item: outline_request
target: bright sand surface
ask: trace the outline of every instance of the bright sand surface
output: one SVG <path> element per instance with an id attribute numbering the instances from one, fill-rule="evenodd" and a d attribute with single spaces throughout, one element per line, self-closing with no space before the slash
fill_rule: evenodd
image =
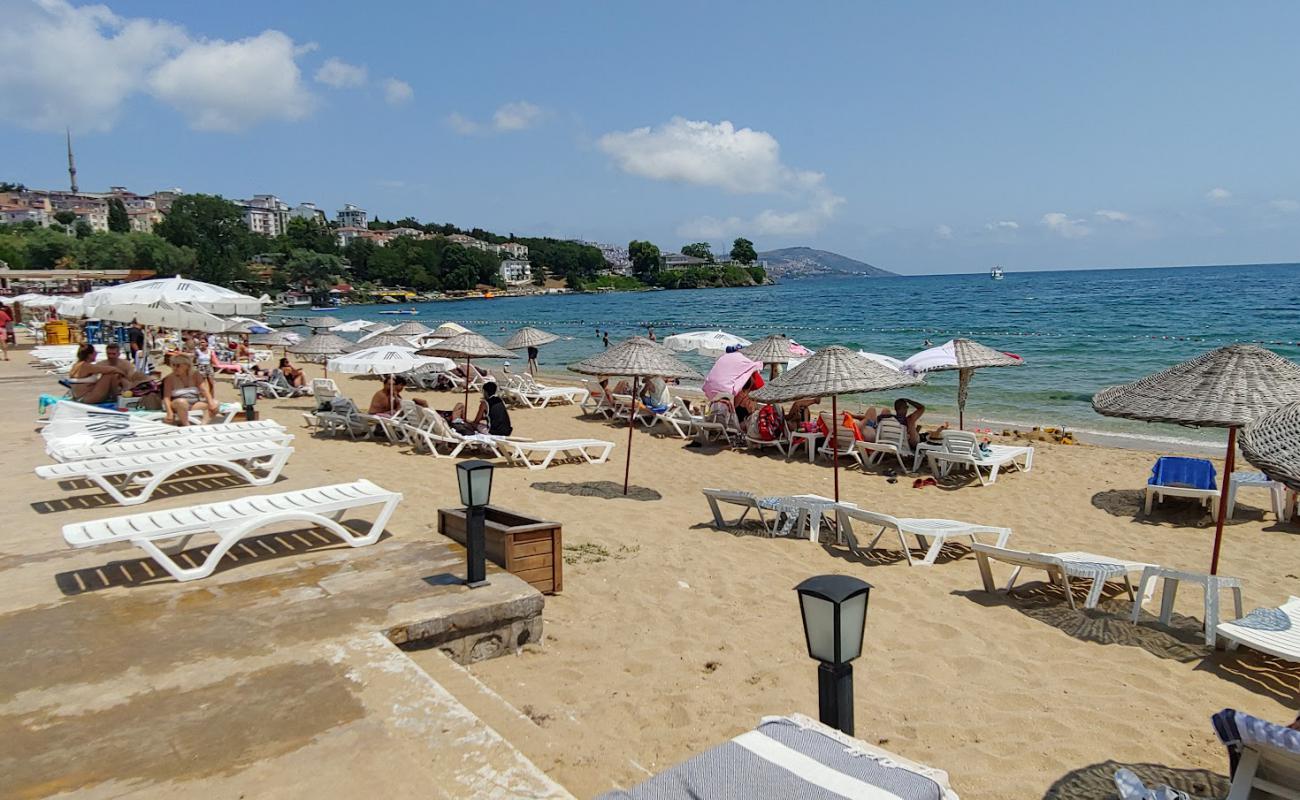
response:
<path id="1" fill-rule="evenodd" d="M 1122 590 L 1095 612 L 1071 611 L 1034 576 L 1010 599 L 983 593 L 974 557 L 944 558 L 934 567 L 910 567 L 890 548 L 863 562 L 838 545 L 713 530 L 701 487 L 728 487 L 765 494 L 832 493 L 832 472 L 825 464 L 727 450 L 683 448 L 683 441 L 635 432 L 631 483 L 661 494 L 660 500 L 608 499 L 542 491 L 538 483 L 622 482 L 627 424 L 580 419 L 574 406 L 512 412 L 516 434 L 537 439 L 591 437 L 618 443 L 606 465 L 558 465 L 546 471 L 497 469 L 493 504 L 562 523 L 567 554 L 563 593 L 546 599 L 544 645 L 469 667 L 484 684 L 533 719 L 540 729 L 516 744 L 541 768 L 580 798 L 638 781 L 754 726 L 762 715 L 795 712 L 816 716 L 816 670 L 806 655 L 793 585 L 813 574 L 844 571 L 873 583 L 863 657 L 855 663 L 857 736 L 946 771 L 964 800 L 1043 797 L 1058 782 L 1111 772 L 1102 762 L 1147 763 L 1226 774 L 1227 760 L 1208 723 L 1212 712 L 1232 706 L 1271 720 L 1289 721 L 1297 709 L 1300 671 L 1256 654 L 1209 654 L 1196 634 L 1202 603 L 1199 589 L 1186 586 L 1178 596 L 1176 632 L 1150 624 L 1132 627 Z M 1188 510 L 1157 513 L 1149 523 L 1136 514 L 1152 454 L 1095 447 L 1039 444 L 1031 474 L 1006 474 L 993 486 L 912 489 L 910 478 L 891 485 L 878 473 L 841 470 L 842 499 L 898 516 L 953 518 L 1010 527 L 1012 547 L 1049 552 L 1078 550 L 1202 571 L 1208 567 L 1213 529 Z M 337 481 L 366 477 L 407 496 L 392 525 L 402 535 L 431 536 L 437 507 L 455 504 L 454 463 L 375 442 L 315 439 L 300 428 L 311 399 L 262 401 L 258 409 L 299 433 L 287 473 Z M 1238 515 L 1226 532 L 1221 572 L 1244 579 L 1246 607 L 1278 604 L 1296 590 L 1300 566 L 1300 528 L 1274 522 L 1263 492 L 1242 492 Z M 35 514 L 29 502 L 59 496 L 55 486 L 19 475 L 0 501 L 6 527 L 41 528 L 57 539 L 57 520 Z M 3 388 L 17 414 L 32 414 L 40 384 L 25 381 Z M 44 464 L 37 437 L 26 437 L 8 458 Z M 346 378 L 340 385 L 363 407 L 378 383 Z M 455 403 L 452 393 L 416 393 L 442 409 Z M 21 354 L 0 375 L 31 377 Z M 236 495 L 241 489 L 196 495 L 195 503 Z M 219 385 L 219 397 L 233 399 L 229 384 Z"/>

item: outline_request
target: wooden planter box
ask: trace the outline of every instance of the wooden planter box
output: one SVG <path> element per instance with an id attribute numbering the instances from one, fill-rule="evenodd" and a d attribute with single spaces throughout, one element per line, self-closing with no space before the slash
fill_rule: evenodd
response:
<path id="1" fill-rule="evenodd" d="M 487 558 L 546 594 L 559 593 L 562 589 L 563 556 L 562 529 L 559 523 L 540 520 L 492 506 L 486 508 L 485 545 Z M 463 508 L 438 509 L 438 533 L 466 545 L 466 514 Z"/>

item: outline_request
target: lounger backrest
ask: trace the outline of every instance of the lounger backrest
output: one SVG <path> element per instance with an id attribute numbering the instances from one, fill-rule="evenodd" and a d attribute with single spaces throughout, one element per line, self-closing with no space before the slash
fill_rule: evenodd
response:
<path id="1" fill-rule="evenodd" d="M 975 542 L 972 546 L 975 552 L 984 554 L 998 561 L 1014 565 L 1042 569 L 1048 567 L 1064 570 L 1064 563 L 1061 559 L 1051 555 L 1025 551 L 1013 550 Z"/>
<path id="2" fill-rule="evenodd" d="M 975 434 L 963 431 L 945 430 L 942 439 L 945 452 L 950 454 L 975 457 L 979 457 L 978 444 Z"/>
<path id="3" fill-rule="evenodd" d="M 737 490 L 729 490 L 709 488 L 704 488 L 703 493 L 707 496 L 711 496 L 717 499 L 745 503 L 749 503 L 755 501 L 756 497 L 753 493 Z"/>
<path id="4" fill-rule="evenodd" d="M 1216 488 L 1216 473 L 1214 465 L 1208 459 L 1170 456 L 1160 456 L 1152 467 L 1152 474 L 1148 481 L 1149 485 L 1164 486 L 1173 486 L 1212 490 Z"/>
<path id="5" fill-rule="evenodd" d="M 886 419 L 878 423 L 875 440 L 877 444 L 893 446 L 901 452 L 906 454 L 910 450 L 905 428 L 894 419 Z"/>
<path id="6" fill-rule="evenodd" d="M 855 520 L 870 523 L 882 527 L 901 529 L 901 523 L 897 518 L 887 515 L 854 507 L 848 507 L 840 504 L 837 508 L 838 513 Z"/>

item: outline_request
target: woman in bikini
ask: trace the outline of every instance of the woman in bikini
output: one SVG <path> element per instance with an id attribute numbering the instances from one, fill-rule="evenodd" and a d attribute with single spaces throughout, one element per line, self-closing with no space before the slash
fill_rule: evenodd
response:
<path id="1" fill-rule="evenodd" d="M 114 400 L 126 385 L 130 366 L 124 361 L 114 363 L 95 363 L 97 353 L 94 345 L 85 342 L 78 349 L 77 360 L 69 370 L 69 380 L 72 399 L 85 404 L 97 404 Z"/>
<path id="2" fill-rule="evenodd" d="M 211 422 L 216 405 L 208 388 L 206 379 L 196 373 L 188 355 L 172 356 L 171 363 L 172 372 L 164 379 L 162 389 L 163 403 L 167 421 L 182 427 L 189 425 L 189 413 L 193 410 L 204 411 L 204 424 Z"/>

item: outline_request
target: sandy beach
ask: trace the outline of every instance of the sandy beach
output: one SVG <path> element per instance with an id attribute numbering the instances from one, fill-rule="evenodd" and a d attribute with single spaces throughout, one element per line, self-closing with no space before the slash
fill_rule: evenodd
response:
<path id="1" fill-rule="evenodd" d="M 1187 773 L 1227 774 L 1227 758 L 1210 729 L 1209 715 L 1227 706 L 1286 723 L 1300 704 L 1300 669 L 1260 655 L 1212 653 L 1198 637 L 1202 598 L 1196 588 L 1180 591 L 1173 628 L 1128 623 L 1129 603 L 1120 591 L 1095 611 L 1072 611 L 1034 575 L 1010 597 L 983 593 L 974 557 L 955 547 L 931 567 L 909 567 L 895 548 L 879 550 L 863 561 L 834 543 L 713 530 L 701 487 L 737 488 L 761 494 L 832 493 L 832 470 L 823 463 L 712 448 L 688 449 L 683 441 L 635 431 L 631 477 L 636 499 L 583 495 L 584 484 L 622 481 L 626 426 L 580 418 L 576 406 L 513 411 L 515 434 L 536 439 L 591 437 L 616 442 L 614 456 L 605 465 L 559 465 L 544 472 L 502 467 L 495 474 L 493 504 L 562 523 L 566 553 L 564 593 L 546 598 L 544 643 L 468 667 L 474 677 L 529 718 L 534 729 L 513 742 L 544 771 L 579 798 L 629 785 L 754 726 L 762 715 L 797 712 L 816 716 L 815 664 L 806 655 L 793 585 L 813 574 L 845 571 L 873 583 L 863 656 L 855 663 L 857 736 L 946 771 L 963 799 L 1109 796 L 1107 781 L 1117 764 L 1147 764 Z M 1039 443 L 1032 473 L 1004 475 L 992 486 L 912 488 L 910 478 L 891 485 L 880 472 L 841 471 L 842 499 L 900 517 L 944 517 L 1012 528 L 1011 547 L 1047 552 L 1080 550 L 1199 571 L 1208 569 L 1213 529 L 1195 510 L 1181 504 L 1142 519 L 1139 498 L 1154 454 L 1139 451 Z M 61 496 L 57 486 L 34 478 L 30 467 L 45 462 L 32 421 L 38 392 L 50 390 L 20 354 L 0 367 L 0 401 L 14 412 L 2 426 L 9 449 L 0 509 L 10 533 L 0 545 L 0 565 L 14 581 L 3 615 L 17 603 L 79 603 L 56 592 L 46 560 L 66 560 L 59 524 L 122 512 L 115 507 L 38 514 L 38 502 Z M 435 537 L 436 507 L 455 505 L 454 463 L 383 443 L 313 438 L 301 426 L 311 398 L 260 402 L 259 411 L 298 433 L 284 488 L 366 477 L 407 496 L 390 526 L 398 540 Z M 1262 492 L 1244 492 L 1225 536 L 1221 573 L 1243 579 L 1246 608 L 1278 604 L 1294 592 L 1300 570 L 1300 527 L 1275 522 Z M 363 407 L 378 383 L 346 378 L 339 385 Z M 235 487 L 197 493 L 194 503 L 266 491 Z M 460 395 L 415 391 L 437 408 L 450 408 Z M 92 564 L 100 554 L 78 553 L 77 563 Z M 230 384 L 219 385 L 220 399 L 234 399 Z M 415 652 L 417 663 L 436 654 Z"/>

